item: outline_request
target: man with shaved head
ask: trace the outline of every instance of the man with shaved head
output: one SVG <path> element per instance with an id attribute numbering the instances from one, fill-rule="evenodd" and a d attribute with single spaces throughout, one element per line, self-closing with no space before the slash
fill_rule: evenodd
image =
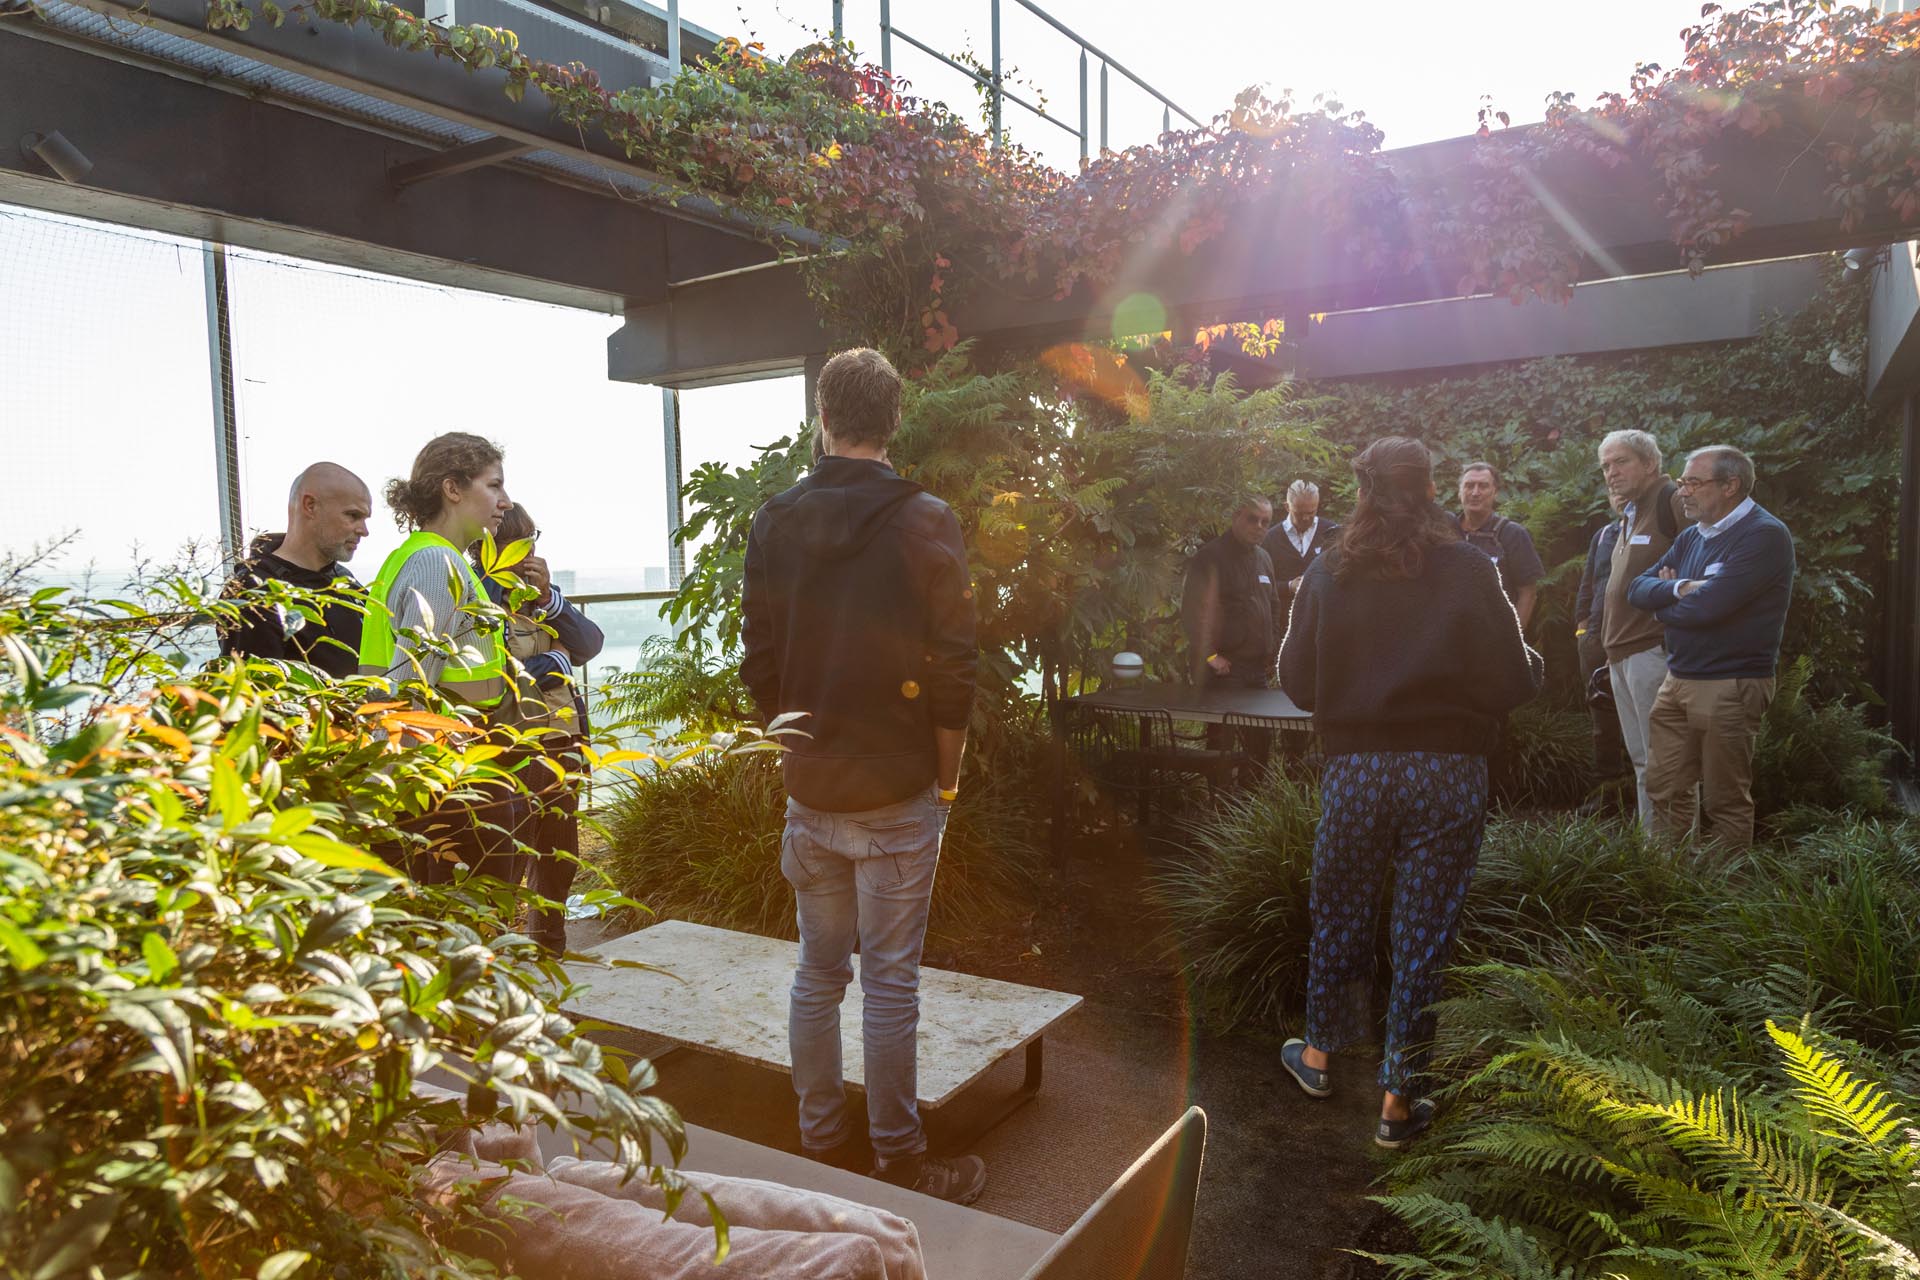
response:
<path id="1" fill-rule="evenodd" d="M 229 599 L 259 590 L 266 581 L 275 580 L 318 593 L 334 588 L 362 589 L 345 566 L 366 533 L 373 502 L 367 486 L 355 474 L 332 462 L 317 462 L 301 472 L 290 487 L 287 532 L 263 534 L 252 543 L 249 558 L 238 565 L 225 593 Z M 306 662 L 339 679 L 357 671 L 362 615 L 343 601 L 337 604 L 317 600 L 318 620 L 280 605 L 250 609 L 221 630 L 221 654 Z"/>

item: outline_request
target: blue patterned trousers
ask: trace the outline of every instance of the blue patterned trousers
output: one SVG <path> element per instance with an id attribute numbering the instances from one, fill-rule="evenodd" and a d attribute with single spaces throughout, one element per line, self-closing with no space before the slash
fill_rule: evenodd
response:
<path id="1" fill-rule="evenodd" d="M 1485 830 L 1489 767 L 1483 756 L 1418 752 L 1379 752 L 1329 757 L 1322 780 L 1323 811 L 1316 835 L 1310 900 L 1311 922 L 1306 1039 L 1314 1047 L 1332 1053 L 1365 1036 L 1370 1028 L 1372 976 L 1379 905 L 1387 879 L 1393 880 L 1389 950 L 1393 977 L 1379 1084 L 1394 1094 L 1419 1096 L 1436 1020 L 1428 1008 L 1440 997 L 1443 972 L 1450 961 L 1458 920 Z"/>

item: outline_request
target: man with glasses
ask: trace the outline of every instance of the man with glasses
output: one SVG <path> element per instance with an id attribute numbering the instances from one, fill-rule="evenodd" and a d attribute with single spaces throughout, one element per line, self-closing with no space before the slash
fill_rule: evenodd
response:
<path id="1" fill-rule="evenodd" d="M 1669 672 L 1656 696 L 1649 722 L 1647 781 L 1656 834 L 1682 835 L 1695 823 L 1694 789 L 1700 787 L 1699 834 L 1732 849 L 1752 843 L 1754 818 L 1751 791 L 1753 745 L 1774 692 L 1776 667 L 1795 566 L 1794 542 L 1784 524 L 1752 500 L 1755 475 L 1752 459 L 1735 447 L 1717 444 L 1690 453 L 1679 486 L 1686 516 L 1694 522 L 1652 568 L 1633 579 L 1629 603 L 1652 614 L 1665 628 Z"/>
<path id="2" fill-rule="evenodd" d="M 1195 684 L 1201 687 L 1265 687 L 1271 677 L 1278 648 L 1276 629 L 1276 585 L 1273 561 L 1262 545 L 1272 521 L 1272 506 L 1265 498 L 1248 496 L 1236 509 L 1227 532 L 1202 545 L 1188 563 L 1182 598 L 1182 623 L 1189 643 L 1190 667 Z"/>

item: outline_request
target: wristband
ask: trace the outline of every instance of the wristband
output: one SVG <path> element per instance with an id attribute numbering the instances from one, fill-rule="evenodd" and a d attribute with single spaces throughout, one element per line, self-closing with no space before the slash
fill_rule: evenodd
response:
<path id="1" fill-rule="evenodd" d="M 937 795 L 939 800 L 943 803 L 951 804 L 957 801 L 958 791 L 957 787 L 953 789 L 937 788 Z"/>

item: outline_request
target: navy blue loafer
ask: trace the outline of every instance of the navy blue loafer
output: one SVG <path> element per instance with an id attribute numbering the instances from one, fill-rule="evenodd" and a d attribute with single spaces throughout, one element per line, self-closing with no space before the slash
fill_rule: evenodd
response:
<path id="1" fill-rule="evenodd" d="M 1304 1062 L 1304 1050 L 1308 1047 L 1304 1039 L 1294 1038 L 1283 1043 L 1281 1058 L 1283 1067 L 1305 1093 L 1314 1098 L 1326 1098 L 1332 1094 L 1330 1075 L 1328 1071 L 1311 1067 Z"/>

